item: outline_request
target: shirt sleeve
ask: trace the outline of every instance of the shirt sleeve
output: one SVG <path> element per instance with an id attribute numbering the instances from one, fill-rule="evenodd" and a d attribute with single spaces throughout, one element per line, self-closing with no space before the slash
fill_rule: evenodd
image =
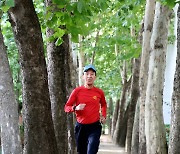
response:
<path id="1" fill-rule="evenodd" d="M 76 89 L 74 89 L 71 94 L 69 98 L 64 107 L 64 111 L 67 112 L 74 112 L 74 105 L 76 102 Z"/>
<path id="2" fill-rule="evenodd" d="M 101 96 L 102 94 L 101 99 L 101 106 L 102 116 L 106 118 L 107 114 L 106 115 L 107 111 L 107 105 L 105 97 L 103 90 L 102 92 Z"/>

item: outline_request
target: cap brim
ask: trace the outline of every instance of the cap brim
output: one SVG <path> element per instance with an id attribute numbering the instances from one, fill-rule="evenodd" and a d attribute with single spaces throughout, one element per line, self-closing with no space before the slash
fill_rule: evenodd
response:
<path id="1" fill-rule="evenodd" d="M 96 70 L 92 68 L 88 68 L 83 71 L 86 72 L 89 70 L 93 70 L 92 71 L 96 72 Z"/>

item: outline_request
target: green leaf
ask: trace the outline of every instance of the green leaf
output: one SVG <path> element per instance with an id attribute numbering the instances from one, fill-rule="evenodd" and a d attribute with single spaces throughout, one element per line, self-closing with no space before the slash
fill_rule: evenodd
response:
<path id="1" fill-rule="evenodd" d="M 77 3 L 77 9 L 79 13 L 82 13 L 83 3 L 84 2 L 80 1 Z"/>
<path id="2" fill-rule="evenodd" d="M 65 5 L 67 3 L 66 0 L 53 0 L 53 4 L 54 3 L 58 5 Z"/>
<path id="3" fill-rule="evenodd" d="M 3 0 L 1 0 L 0 3 L 0 8 L 2 6 L 3 2 Z"/>
<path id="4" fill-rule="evenodd" d="M 100 4 L 102 5 L 101 6 L 102 10 L 106 10 L 108 8 L 108 4 L 105 2 Z"/>
<path id="5" fill-rule="evenodd" d="M 72 34 L 71 33 L 71 38 L 74 43 L 78 43 L 79 42 L 78 35 Z"/>
<path id="6" fill-rule="evenodd" d="M 53 35 L 49 37 L 48 36 L 47 41 L 51 42 L 55 40 L 54 35 Z"/>
<path id="7" fill-rule="evenodd" d="M 65 31 L 63 29 L 57 28 L 55 33 L 54 36 L 58 38 L 62 37 L 65 33 Z"/>
<path id="8" fill-rule="evenodd" d="M 51 17 L 50 17 L 46 23 L 46 25 L 50 28 L 52 28 L 56 26 L 57 21 L 57 17 L 54 15 Z"/>
<path id="9" fill-rule="evenodd" d="M 69 30 L 71 34 L 76 35 L 81 34 L 82 33 L 80 28 L 75 26 L 72 26 L 68 27 L 68 29 Z"/>
<path id="10" fill-rule="evenodd" d="M 63 41 L 62 38 L 58 38 L 55 43 L 56 46 L 60 46 L 61 45 Z"/>
<path id="11" fill-rule="evenodd" d="M 170 7 L 171 8 L 173 8 L 177 2 L 175 1 L 177 0 L 158 0 L 164 5 L 166 5 Z"/>
<path id="12" fill-rule="evenodd" d="M 69 25 L 73 24 L 72 23 L 72 19 L 68 13 L 65 13 L 62 21 Z"/>
<path id="13" fill-rule="evenodd" d="M 177 0 L 167 0 L 168 7 L 169 5 L 172 9 L 175 5 L 175 1 Z"/>
<path id="14" fill-rule="evenodd" d="M 66 5 L 66 8 L 68 12 L 71 12 L 73 9 L 74 8 L 70 5 Z"/>
<path id="15" fill-rule="evenodd" d="M 87 13 L 90 17 L 91 16 L 93 15 L 92 11 L 89 9 L 88 8 Z"/>
<path id="16" fill-rule="evenodd" d="M 9 6 L 5 6 L 7 5 L 1 7 L 1 8 L 3 12 L 7 12 L 9 10 Z"/>
<path id="17" fill-rule="evenodd" d="M 5 2 L 5 6 L 6 5 L 10 7 L 8 8 L 13 7 L 15 6 L 14 1 L 15 0 L 6 0 Z"/>

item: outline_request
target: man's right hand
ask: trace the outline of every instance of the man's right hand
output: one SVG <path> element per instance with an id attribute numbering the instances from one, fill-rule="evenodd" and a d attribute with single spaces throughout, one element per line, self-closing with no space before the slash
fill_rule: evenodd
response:
<path id="1" fill-rule="evenodd" d="M 80 110 L 84 110 L 84 109 L 86 105 L 87 104 L 80 104 L 78 105 L 77 105 L 75 109 L 76 111 Z"/>

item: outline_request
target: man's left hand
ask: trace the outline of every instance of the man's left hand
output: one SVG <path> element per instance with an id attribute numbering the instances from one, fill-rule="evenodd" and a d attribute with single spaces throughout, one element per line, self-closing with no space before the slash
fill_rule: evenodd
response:
<path id="1" fill-rule="evenodd" d="M 106 120 L 106 118 L 102 116 L 101 115 L 100 122 L 103 124 L 105 124 Z"/>

